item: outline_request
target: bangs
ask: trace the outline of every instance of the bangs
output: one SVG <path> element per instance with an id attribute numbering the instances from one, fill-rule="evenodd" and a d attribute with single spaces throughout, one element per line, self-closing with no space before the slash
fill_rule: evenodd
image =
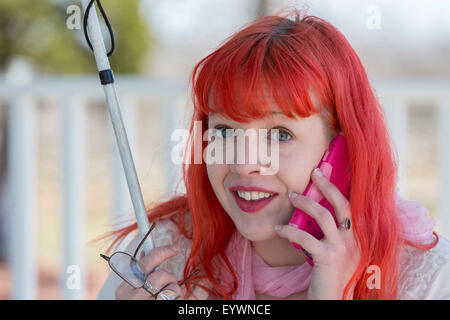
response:
<path id="1" fill-rule="evenodd" d="M 306 42 L 299 41 L 298 37 L 290 33 L 294 32 L 298 33 L 301 25 L 288 19 L 274 16 L 269 22 L 265 22 L 263 26 L 253 25 L 239 32 L 214 52 L 199 62 L 194 69 L 192 78 L 194 107 L 203 114 L 218 113 L 222 116 L 242 123 L 272 115 L 274 108 L 273 102 L 287 117 L 307 117 L 322 110 L 324 91 L 321 87 L 317 70 L 317 61 L 309 61 L 312 55 L 303 53 L 310 51 Z M 314 90 L 317 100 L 318 106 L 314 105 L 310 90 Z M 267 29 L 268 31 L 258 31 L 260 29 Z"/>

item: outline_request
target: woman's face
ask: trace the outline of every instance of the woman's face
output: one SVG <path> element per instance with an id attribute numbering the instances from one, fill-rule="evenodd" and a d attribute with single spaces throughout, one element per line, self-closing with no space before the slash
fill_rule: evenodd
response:
<path id="1" fill-rule="evenodd" d="M 319 114 L 315 114 L 307 118 L 290 118 L 284 115 L 278 107 L 274 104 L 272 120 L 268 117 L 245 123 L 241 123 L 222 117 L 219 113 L 210 114 L 208 118 L 208 127 L 220 129 L 224 134 L 226 128 L 247 130 L 248 129 L 266 129 L 269 134 L 271 129 L 279 129 L 279 134 L 269 138 L 279 140 L 278 169 L 274 175 L 261 174 L 261 167 L 270 165 L 260 163 L 258 158 L 255 165 L 251 163 L 246 156 L 244 163 L 235 160 L 232 164 L 207 164 L 207 171 L 210 182 L 215 193 L 223 208 L 234 222 L 238 230 L 243 236 L 252 241 L 259 241 L 268 240 L 277 236 L 273 229 L 275 225 L 288 223 L 295 209 L 288 198 L 288 192 L 293 191 L 302 194 L 309 183 L 312 170 L 317 166 L 333 137 L 323 117 Z M 248 143 L 245 143 L 245 154 L 249 151 Z M 270 194 L 268 198 L 257 200 L 262 196 L 266 197 Z"/>

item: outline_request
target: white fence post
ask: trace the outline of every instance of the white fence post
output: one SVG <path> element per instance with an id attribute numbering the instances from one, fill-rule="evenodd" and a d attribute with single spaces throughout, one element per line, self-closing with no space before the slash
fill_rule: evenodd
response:
<path id="1" fill-rule="evenodd" d="M 87 271 L 84 264 L 84 248 L 87 242 L 84 234 L 85 218 L 85 162 L 86 156 L 85 151 L 86 115 L 85 117 L 86 108 L 85 101 L 76 97 L 72 97 L 64 101 L 63 116 L 63 170 L 64 198 L 63 239 L 63 280 L 61 284 L 63 287 L 64 299 L 83 299 L 85 294 L 85 275 Z"/>
<path id="2" fill-rule="evenodd" d="M 8 178 L 10 201 L 8 205 L 11 225 L 10 230 L 10 260 L 13 283 L 12 299 L 37 299 L 36 226 L 36 193 L 35 183 L 36 173 L 36 151 L 35 100 L 29 95 L 14 97 L 8 109 Z"/>
<path id="3" fill-rule="evenodd" d="M 438 155 L 438 217 L 440 233 L 449 239 L 450 239 L 450 105 L 448 101 L 449 96 L 446 100 L 442 98 L 437 101 L 437 115 Z"/>
<path id="4" fill-rule="evenodd" d="M 171 155 L 172 148 L 176 145 L 177 142 L 171 140 L 171 136 L 175 129 L 179 129 L 184 128 L 183 118 L 184 110 L 178 100 L 179 96 L 169 95 L 164 97 L 163 102 L 162 111 L 164 120 L 164 129 L 166 133 L 166 137 L 164 143 L 164 154 L 163 158 L 166 178 L 165 181 L 165 190 L 170 194 L 177 192 L 185 192 L 183 185 L 177 186 L 176 184 L 180 181 L 182 174 L 182 166 L 174 163 L 172 160 Z M 182 188 L 181 190 L 176 187 Z"/>
<path id="5" fill-rule="evenodd" d="M 384 103 L 384 111 L 385 109 L 388 124 L 395 147 L 398 154 L 398 175 L 397 188 L 399 193 L 402 197 L 407 198 L 407 176 L 408 154 L 408 107 L 403 98 L 389 95 L 387 99 L 383 99 Z"/>
<path id="6" fill-rule="evenodd" d="M 112 153 L 112 166 L 113 170 L 112 174 L 113 178 L 113 202 L 112 215 L 113 229 L 124 226 L 121 224 L 129 218 L 134 217 L 133 212 L 133 207 L 124 171 L 112 125 L 110 121 L 108 122 L 110 142 Z M 135 165 L 137 166 L 138 155 L 137 152 L 137 103 L 136 99 L 130 96 L 123 96 L 121 99 L 121 111 L 130 147 Z"/>

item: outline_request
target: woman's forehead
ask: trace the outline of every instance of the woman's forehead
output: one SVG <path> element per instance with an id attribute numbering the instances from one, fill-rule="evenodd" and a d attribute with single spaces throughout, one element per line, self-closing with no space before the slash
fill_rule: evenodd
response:
<path id="1" fill-rule="evenodd" d="M 262 117 L 255 119 L 250 119 L 250 121 L 265 121 L 269 122 L 282 120 L 285 121 L 289 121 L 301 119 L 300 117 L 294 117 L 296 118 L 289 117 L 285 114 L 279 108 L 277 109 L 272 109 Z M 227 121 L 237 123 L 242 123 L 245 121 L 239 121 L 232 119 L 226 114 L 225 114 L 218 112 L 213 112 L 209 114 L 208 115 L 208 122 L 225 121 Z"/>

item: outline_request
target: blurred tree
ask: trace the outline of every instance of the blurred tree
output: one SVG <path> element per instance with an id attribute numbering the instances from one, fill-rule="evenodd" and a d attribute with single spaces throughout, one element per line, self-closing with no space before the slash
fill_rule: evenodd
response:
<path id="1" fill-rule="evenodd" d="M 78 5 L 81 9 L 81 3 L 77 0 L 41 0 L 37 1 L 23 0 L 0 0 L 0 69 L 4 70 L 10 61 L 17 55 L 28 57 L 35 65 L 38 72 L 65 73 L 90 73 L 97 69 L 91 53 L 84 40 L 83 30 L 69 30 L 66 25 L 66 21 L 69 16 L 66 12 L 68 5 Z M 139 12 L 139 0 L 104 0 L 102 4 L 112 25 L 116 43 L 116 50 L 110 59 L 115 73 L 138 73 L 142 70 L 148 56 L 148 52 L 153 38 L 149 31 L 144 17 Z M 106 45 L 109 46 L 109 38 L 108 33 L 104 32 Z"/>

